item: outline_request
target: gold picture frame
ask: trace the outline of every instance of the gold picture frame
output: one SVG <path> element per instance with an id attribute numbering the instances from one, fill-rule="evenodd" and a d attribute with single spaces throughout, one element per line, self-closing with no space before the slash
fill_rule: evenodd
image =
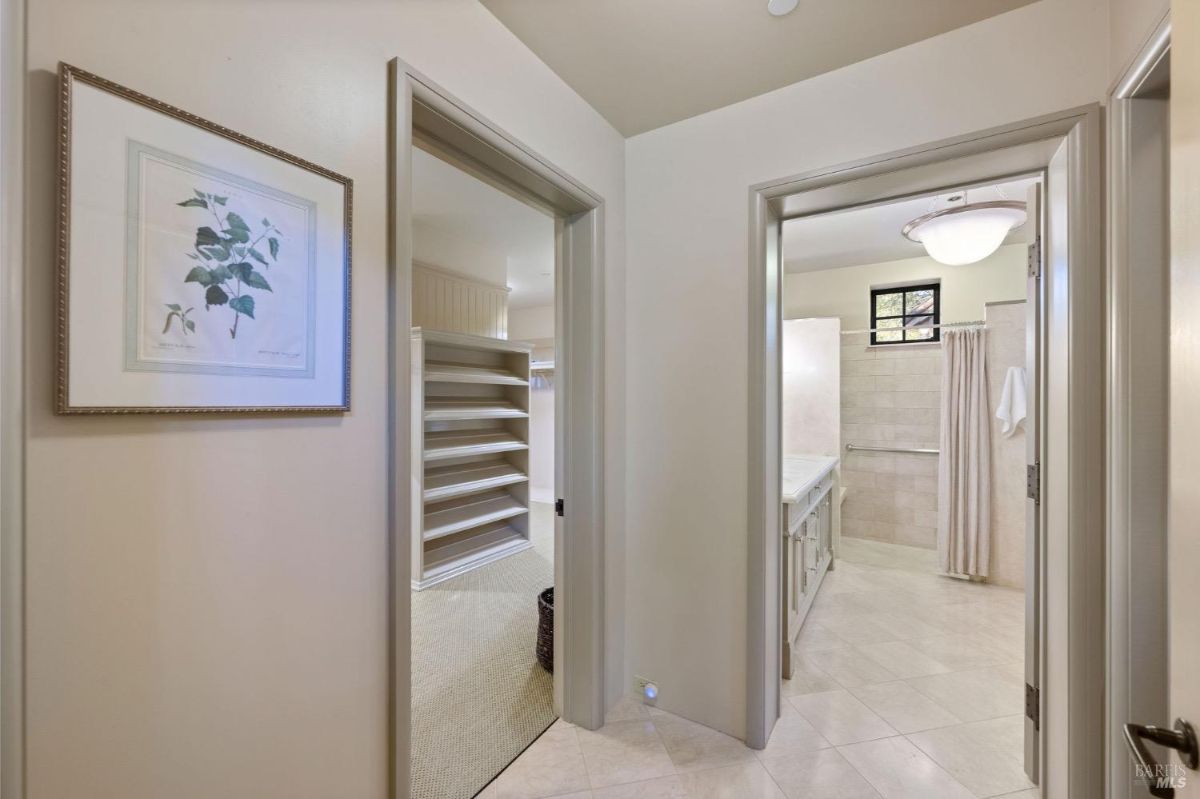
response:
<path id="1" fill-rule="evenodd" d="M 351 345 L 351 254 L 353 181 L 348 177 L 76 67 L 59 64 L 56 409 L 59 414 L 330 414 L 350 411 Z M 100 292 L 123 308 L 120 331 L 106 315 L 91 325 L 87 306 L 72 308 L 72 290 L 82 288 L 89 298 Z M 217 226 L 198 228 L 187 259 L 160 257 L 166 248 L 181 243 L 183 212 L 210 214 Z M 297 221 L 301 236 L 285 234 L 265 216 L 249 224 L 230 208 L 241 197 L 249 210 L 271 209 Z M 163 188 L 187 182 L 234 189 L 227 197 L 194 188 L 180 203 Z M 81 169 L 108 172 L 107 178 L 75 175 L 73 159 L 81 149 L 104 157 L 83 157 Z M 89 244 L 87 266 L 72 267 L 72 239 Z M 247 164 L 270 174 L 268 179 L 232 171 Z M 257 308 L 280 309 L 269 323 L 255 317 Z M 83 350 L 84 364 L 72 372 L 72 350 Z M 123 201 L 123 225 L 104 224 L 122 216 L 111 209 Z M 336 295 L 316 288 L 341 280 Z M 87 128 L 75 131 L 77 113 L 87 117 Z M 72 321 L 90 332 L 73 337 Z M 251 225 L 262 226 L 253 245 Z M 180 301 L 162 304 L 162 298 L 179 295 Z M 167 325 L 157 334 L 163 309 Z M 86 182 L 82 199 L 74 194 Z M 270 246 L 256 246 L 266 236 Z M 112 279 L 119 268 L 124 280 Z"/>

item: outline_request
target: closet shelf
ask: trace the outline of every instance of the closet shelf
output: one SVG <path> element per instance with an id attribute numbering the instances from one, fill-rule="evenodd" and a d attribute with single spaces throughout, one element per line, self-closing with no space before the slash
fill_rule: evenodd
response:
<path id="1" fill-rule="evenodd" d="M 435 471 L 426 471 L 423 496 L 425 502 L 435 502 L 475 494 L 510 485 L 528 482 L 528 476 L 514 465 L 501 461 L 480 463 L 472 463 L 456 467 L 443 467 Z"/>
<path id="2" fill-rule="evenodd" d="M 425 439 L 424 461 L 429 462 L 464 457 L 524 450 L 528 450 L 528 444 L 513 434 L 505 431 L 448 431 L 450 432 L 427 433 Z"/>
<path id="3" fill-rule="evenodd" d="M 457 505 L 424 514 L 424 540 L 429 541 L 473 529 L 488 524 L 513 518 L 528 513 L 526 505 L 508 494 L 477 499 L 466 504 Z"/>
<path id="4" fill-rule="evenodd" d="M 425 421 L 449 421 L 495 419 L 509 419 L 528 418 L 528 413 L 510 402 L 500 399 L 439 398 L 426 400 L 424 416 Z"/>
<path id="5" fill-rule="evenodd" d="M 430 361 L 424 366 L 424 382 L 465 383 L 518 386 L 528 386 L 529 380 L 504 368 L 475 366 L 442 362 Z"/>
<path id="6" fill-rule="evenodd" d="M 417 591 L 531 547 L 528 493 L 528 471 L 531 344 L 414 327 L 411 340 L 413 429 L 411 498 L 412 560 L 412 588 Z"/>
<path id="7" fill-rule="evenodd" d="M 465 539 L 454 539 L 441 542 L 440 546 L 428 546 L 425 551 L 423 576 L 420 582 L 422 587 L 427 587 L 478 567 L 531 547 L 531 543 L 526 536 L 503 521 L 480 531 L 475 535 Z"/>

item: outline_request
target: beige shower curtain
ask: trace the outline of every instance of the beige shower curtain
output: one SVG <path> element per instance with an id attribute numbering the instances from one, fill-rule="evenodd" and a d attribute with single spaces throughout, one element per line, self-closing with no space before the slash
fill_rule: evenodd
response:
<path id="1" fill-rule="evenodd" d="M 988 405 L 985 360 L 985 332 L 982 328 L 942 329 L 943 363 L 940 448 L 938 478 L 938 551 L 940 567 L 947 574 L 984 578 L 988 577 L 990 542 L 990 416 Z"/>

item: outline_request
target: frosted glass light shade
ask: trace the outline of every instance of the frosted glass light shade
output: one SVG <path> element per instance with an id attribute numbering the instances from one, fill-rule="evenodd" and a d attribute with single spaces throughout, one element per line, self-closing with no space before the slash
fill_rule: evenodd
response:
<path id="1" fill-rule="evenodd" d="M 903 230 L 903 235 L 913 241 L 923 244 L 929 256 L 946 265 L 965 265 L 981 261 L 996 251 L 1012 229 L 1023 224 L 1027 218 L 1025 203 L 1002 201 L 964 205 L 931 213 L 910 222 Z"/>

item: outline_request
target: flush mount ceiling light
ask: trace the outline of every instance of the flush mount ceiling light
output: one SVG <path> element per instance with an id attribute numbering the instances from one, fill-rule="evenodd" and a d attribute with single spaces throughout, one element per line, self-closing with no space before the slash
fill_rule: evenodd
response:
<path id="1" fill-rule="evenodd" d="M 968 203 L 964 194 L 949 198 L 951 202 L 961 200 L 963 204 L 937 210 L 914 219 L 903 228 L 902 233 L 908 239 L 923 245 L 928 255 L 940 263 L 953 266 L 971 264 L 982 260 L 996 251 L 1011 230 L 1025 223 L 1027 218 L 1026 203 L 1006 200 Z"/>
<path id="2" fill-rule="evenodd" d="M 768 0 L 767 6 L 769 13 L 775 16 L 783 16 L 788 14 L 795 10 L 799 4 L 799 0 Z"/>

